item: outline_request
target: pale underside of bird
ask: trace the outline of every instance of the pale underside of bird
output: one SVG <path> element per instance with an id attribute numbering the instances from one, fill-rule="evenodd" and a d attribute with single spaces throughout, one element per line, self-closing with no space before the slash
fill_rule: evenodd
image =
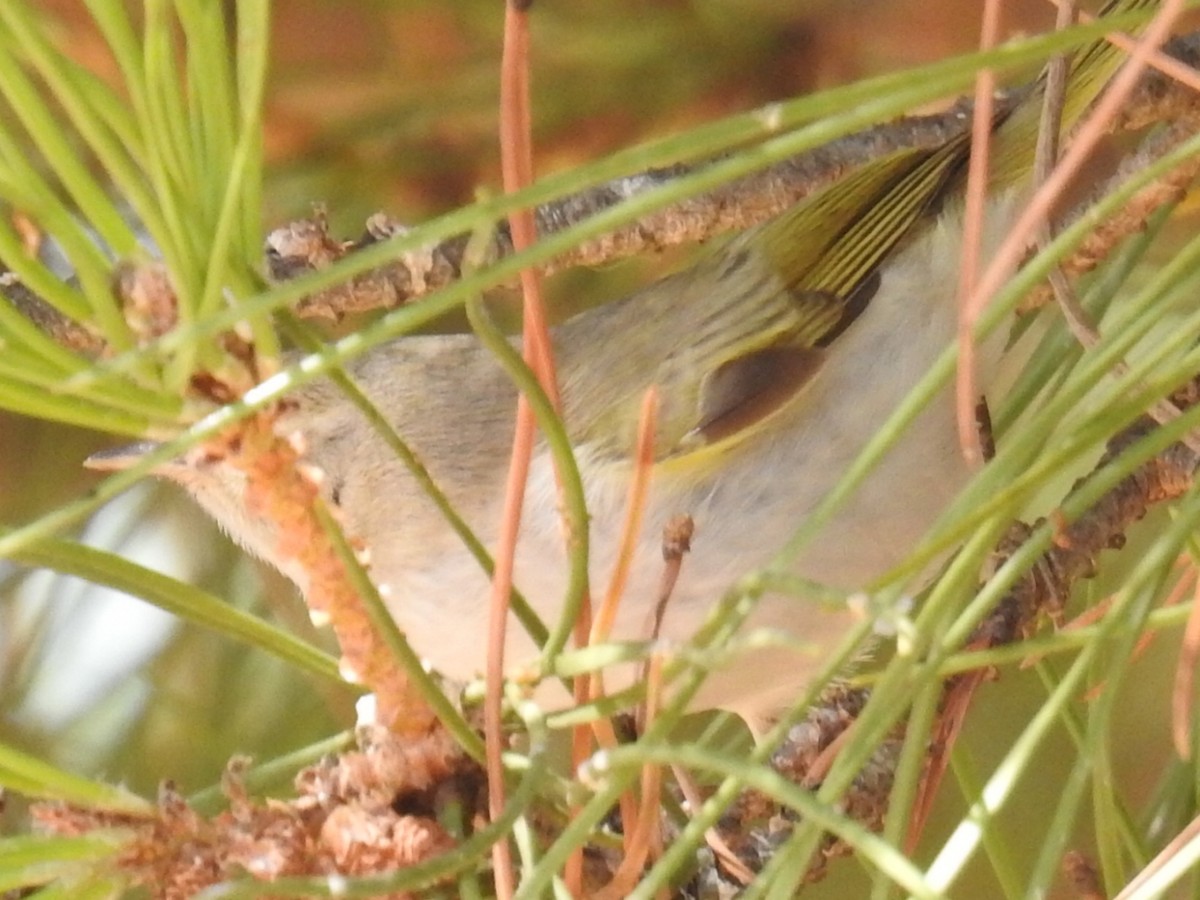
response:
<path id="1" fill-rule="evenodd" d="M 653 468 L 643 527 L 611 639 L 683 644 L 706 622 L 737 579 L 770 562 L 953 338 L 962 212 L 953 204 L 890 258 L 863 310 L 836 340 L 837 352 L 812 351 L 812 365 L 766 415 L 770 424 L 700 462 L 667 451 Z M 332 383 L 319 382 L 299 390 L 277 424 L 281 435 L 300 435 L 307 459 L 321 470 L 325 497 L 341 511 L 346 530 L 369 547 L 371 575 L 412 646 L 444 677 L 465 683 L 486 668 L 488 578 L 391 450 Z M 473 335 L 405 337 L 352 363 L 347 370 L 383 410 L 485 545 L 494 542 L 500 520 L 506 460 L 512 437 L 516 390 L 495 359 Z M 633 465 L 625 441 L 588 440 L 589 403 L 621 366 L 632 398 L 675 377 L 704 328 L 704 278 L 668 279 L 617 303 L 580 315 L 554 330 L 568 426 L 589 502 L 590 578 L 600 591 L 613 571 Z M 971 475 L 957 443 L 951 390 L 946 388 L 919 414 L 856 492 L 786 568 L 804 578 L 847 591 L 860 590 L 905 558 Z M 713 656 L 713 669 L 690 706 L 731 710 L 758 731 L 801 693 L 856 621 L 850 606 L 801 595 L 767 594 L 759 599 L 739 634 L 746 640 Z M 567 588 L 566 550 L 551 455 L 543 443 L 535 452 L 516 555 L 515 584 L 546 623 L 556 622 Z M 254 554 L 273 561 L 304 590 L 307 575 L 293 563 L 278 559 L 271 523 L 248 520 L 238 473 L 218 464 L 169 463 L 160 473 L 182 483 L 230 534 Z M 694 538 L 655 635 L 655 616 L 663 568 L 662 528 L 681 514 L 694 520 Z M 505 657 L 511 671 L 526 671 L 539 649 L 515 620 L 508 629 Z M 1011 195 L 990 205 L 984 249 L 1001 241 L 1018 205 Z M 623 663 L 604 672 L 606 689 L 619 692 L 641 678 L 642 666 Z M 549 708 L 569 702 L 562 683 L 550 677 L 534 694 Z M 743 269 L 749 264 L 734 243 L 703 264 Z M 982 356 L 985 387 L 1003 338 L 990 339 Z M 640 334 L 657 336 L 644 349 L 635 346 Z M 779 287 L 781 309 L 790 301 Z"/>

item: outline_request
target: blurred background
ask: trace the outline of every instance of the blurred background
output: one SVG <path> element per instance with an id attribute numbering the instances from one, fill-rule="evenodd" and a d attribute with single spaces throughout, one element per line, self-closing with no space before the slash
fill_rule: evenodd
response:
<path id="1" fill-rule="evenodd" d="M 418 220 L 471 199 L 477 187 L 499 185 L 495 111 L 502 17 L 493 0 L 457 0 L 453 5 L 425 0 L 292 0 L 275 4 L 273 68 L 267 106 L 267 156 L 272 166 L 265 218 L 268 223 L 306 212 L 314 201 L 327 201 L 337 229 L 354 233 L 368 214 L 381 209 Z M 538 171 L 543 173 L 597 158 L 612 150 L 767 102 L 969 50 L 977 43 L 979 6 L 974 2 L 941 2 L 934 13 L 918 0 L 658 0 L 616 0 L 601 7 L 583 3 L 539 3 L 532 18 L 534 122 Z M 60 23 L 60 37 L 76 58 L 115 83 L 116 71 L 79 0 L 44 0 L 39 4 Z M 1003 5 L 1007 34 L 1041 30 L 1053 22 L 1053 7 L 1044 0 L 1009 0 Z"/>
<path id="2" fill-rule="evenodd" d="M 165 775 L 189 792 L 211 785 L 235 752 L 267 759 L 352 725 L 354 696 L 301 676 L 277 661 L 174 620 L 138 602 L 71 580 L 0 563 L 0 739 L 85 775 L 102 777 L 150 796 Z M 289 0 L 275 4 L 266 130 L 268 164 L 264 230 L 326 204 L 334 235 L 356 236 L 367 216 L 379 210 L 413 223 L 469 200 L 479 188 L 499 189 L 496 103 L 502 15 L 498 0 Z M 931 4 L 924 0 L 614 0 L 601 4 L 539 0 L 533 6 L 533 80 L 536 168 L 540 174 L 601 157 L 613 150 L 774 100 L 970 50 L 977 43 L 979 3 L 966 0 Z M 320 643 L 291 587 L 244 557 L 171 488 L 150 486 L 124 496 L 89 523 L 85 538 L 215 592 Z M 19 525 L 86 491 L 97 480 L 79 462 L 112 438 L 0 413 L 0 525 Z M 1150 778 L 1167 761 L 1167 685 L 1175 647 L 1161 638 L 1148 655 L 1124 712 L 1130 743 L 1113 751 L 1126 776 L 1142 768 Z M 1011 674 L 984 690 L 966 738 L 980 765 L 999 757 L 1044 696 L 1033 673 Z M 102 78 L 117 81 L 112 63 L 80 0 L 41 0 L 56 39 Z M 1054 11 L 1044 0 L 1011 0 L 1004 4 L 1006 32 L 1047 28 Z M 1062 777 L 1051 749 L 1024 797 L 1053 796 Z M 1020 816 L 1038 815 L 1037 808 L 1013 811 L 1013 846 L 1022 845 Z M 588 275 L 557 278 L 551 289 L 570 294 Z M 956 821 L 962 805 L 951 787 L 943 803 Z"/>

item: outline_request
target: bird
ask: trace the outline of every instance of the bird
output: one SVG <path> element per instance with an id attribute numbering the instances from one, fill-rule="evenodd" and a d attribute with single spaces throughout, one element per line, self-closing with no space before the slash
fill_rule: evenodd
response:
<path id="1" fill-rule="evenodd" d="M 643 396 L 653 386 L 659 399 L 648 494 L 626 586 L 611 631 L 612 640 L 684 643 L 698 632 L 738 578 L 772 563 L 785 542 L 817 507 L 955 336 L 969 134 L 962 133 L 935 147 L 900 149 L 871 161 L 770 220 L 715 245 L 691 265 L 617 300 L 576 315 L 552 330 L 565 423 L 587 500 L 590 579 L 603 585 L 616 564 Z M 485 669 L 490 579 L 403 463 L 334 382 L 319 379 L 290 393 L 275 426 L 280 435 L 299 436 L 306 461 L 321 472 L 321 494 L 370 553 L 370 573 L 407 640 L 431 667 L 456 684 L 478 677 Z M 469 526 L 486 545 L 495 541 L 501 516 L 518 389 L 476 334 L 406 335 L 349 362 L 345 369 L 408 444 Z M 859 591 L 903 561 L 974 473 L 959 447 L 952 392 L 948 386 L 933 396 L 844 503 L 787 563 L 787 572 L 843 592 Z M 730 710 L 758 735 L 803 692 L 861 616 L 850 603 L 774 591 L 759 596 L 738 634 L 774 633 L 785 640 L 736 642 L 718 654 L 689 708 Z M 545 622 L 556 622 L 566 590 L 568 569 L 552 455 L 543 440 L 534 451 L 516 551 L 513 582 Z M 306 573 L 278 552 L 274 526 L 246 509 L 244 475 L 220 458 L 185 453 L 154 472 L 183 486 L 245 550 L 276 565 L 305 591 Z M 981 243 L 984 259 L 1006 237 L 1028 194 L 1043 81 L 1036 82 L 1015 107 L 992 122 L 992 172 Z M 1121 53 L 1102 40 L 1074 54 L 1063 117 L 1064 128 L 1078 119 L 1120 63 Z M 672 590 L 661 609 L 662 528 L 680 515 L 694 523 L 694 534 Z M 505 659 L 514 671 L 538 657 L 539 647 L 523 628 L 507 629 Z M 993 388 L 1004 343 L 1002 334 L 979 346 L 981 388 Z M 617 693 L 642 678 L 642 666 L 626 663 L 605 671 L 606 687 Z M 93 456 L 93 468 L 123 468 L 146 452 L 148 444 Z M 560 682 L 547 677 L 533 695 L 550 708 L 570 702 Z M 1148 8 L 1154 0 L 1116 0 L 1111 12 Z"/>

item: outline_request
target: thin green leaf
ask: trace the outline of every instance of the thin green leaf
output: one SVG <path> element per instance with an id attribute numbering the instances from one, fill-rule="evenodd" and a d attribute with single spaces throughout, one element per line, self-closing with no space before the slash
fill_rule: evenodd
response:
<path id="1" fill-rule="evenodd" d="M 336 659 L 272 625 L 239 610 L 213 595 L 110 553 L 72 542 L 49 540 L 10 557 L 26 565 L 44 567 L 132 594 L 159 608 L 183 619 L 256 647 L 313 674 L 342 682 Z"/>
<path id="2" fill-rule="evenodd" d="M 79 777 L 33 757 L 7 744 L 0 742 L 0 785 L 28 797 L 66 801 L 88 808 L 108 810 L 146 816 L 153 812 L 153 805 L 139 797 L 115 786 Z"/>

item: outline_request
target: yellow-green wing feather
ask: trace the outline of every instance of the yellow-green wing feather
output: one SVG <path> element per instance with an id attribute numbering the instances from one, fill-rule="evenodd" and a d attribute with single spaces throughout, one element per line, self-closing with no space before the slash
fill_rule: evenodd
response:
<path id="1" fill-rule="evenodd" d="M 828 295 L 845 300 L 875 271 L 881 261 L 889 256 L 940 198 L 944 189 L 964 163 L 970 145 L 965 133 L 934 150 L 914 150 L 891 155 L 866 165 L 874 191 L 856 190 L 848 194 L 837 181 L 810 202 L 804 202 L 764 226 L 759 246 L 778 272 L 784 285 L 794 292 Z M 804 344 L 817 347 L 825 343 L 826 331 L 840 323 L 824 316 L 807 318 L 795 337 Z M 797 245 L 816 243 L 796 239 L 799 235 L 831 235 L 819 245 L 819 252 L 799 251 Z M 842 221 L 831 220 L 824 212 L 829 207 L 839 208 L 857 202 L 857 210 Z"/>
<path id="2" fill-rule="evenodd" d="M 758 247 L 790 297 L 795 315 L 790 326 L 770 334 L 760 333 L 761 341 L 743 338 L 736 354 L 715 354 L 698 400 L 698 423 L 675 448 L 683 453 L 734 439 L 781 407 L 819 369 L 819 350 L 830 346 L 871 301 L 880 264 L 904 244 L 918 225 L 938 209 L 944 197 L 960 189 L 970 146 L 969 134 L 964 132 L 935 149 L 901 151 L 871 162 L 755 230 L 740 243 Z M 995 118 L 990 189 L 1003 190 L 1027 178 L 1032 166 L 1044 76 L 1010 115 Z M 1124 53 L 1107 41 L 1096 41 L 1074 56 L 1060 124 L 1066 130 L 1076 123 L 1122 62 Z M 1115 0 L 1105 13 L 1121 13 L 1156 6 L 1156 0 Z M 771 301 L 756 300 L 760 305 L 773 306 Z"/>
<path id="3" fill-rule="evenodd" d="M 905 149 L 871 161 L 765 224 L 749 229 L 688 270 L 654 284 L 624 300 L 574 319 L 559 331 L 568 419 L 577 440 L 602 457 L 627 459 L 633 445 L 637 413 L 645 388 L 654 383 L 662 397 L 655 452 L 659 460 L 689 460 L 734 446 L 798 394 L 819 367 L 826 351 L 871 301 L 881 264 L 911 237 L 915 229 L 937 212 L 946 197 L 960 190 L 970 143 L 966 132 L 935 148 Z M 1022 182 L 1031 170 L 1042 90 L 1039 82 L 1017 108 L 994 123 L 991 187 L 999 190 Z M 1110 78 L 1124 55 L 1106 41 L 1098 41 L 1075 55 L 1061 125 L 1070 129 Z M 1105 12 L 1120 13 L 1156 6 L 1156 0 L 1115 0 Z"/>

